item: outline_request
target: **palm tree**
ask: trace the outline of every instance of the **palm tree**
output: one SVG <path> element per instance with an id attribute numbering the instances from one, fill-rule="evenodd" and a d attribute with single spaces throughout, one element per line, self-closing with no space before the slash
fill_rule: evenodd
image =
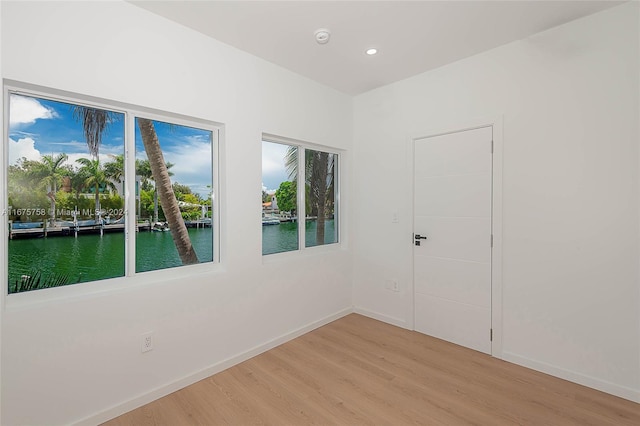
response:
<path id="1" fill-rule="evenodd" d="M 158 193 L 157 189 L 149 161 L 148 159 L 146 160 L 136 160 L 136 171 L 137 175 L 141 177 L 141 182 L 142 186 L 150 185 L 149 181 L 154 181 L 153 193 L 154 203 L 154 214 L 153 221 L 157 223 L 159 219 L 158 204 Z M 171 169 L 174 165 L 173 163 L 167 162 L 165 163 L 167 170 Z M 169 176 L 174 176 L 172 172 L 168 171 Z"/>
<path id="2" fill-rule="evenodd" d="M 160 199 L 171 233 L 173 239 L 183 264 L 192 264 L 200 262 L 192 246 L 187 230 L 186 226 L 182 218 L 177 200 L 173 191 L 169 173 L 163 155 L 153 122 L 149 119 L 137 118 L 137 122 L 153 176 Z"/>
<path id="3" fill-rule="evenodd" d="M 85 181 L 87 177 L 84 174 L 85 171 L 74 168 L 69 175 L 73 195 L 77 204 L 81 197 L 81 193 L 83 193 L 85 188 Z"/>
<path id="4" fill-rule="evenodd" d="M 106 174 L 108 178 L 112 179 L 115 184 L 119 184 L 124 182 L 124 175 L 125 177 L 124 168 L 124 155 L 114 155 L 110 154 L 109 156 L 114 160 L 104 164 L 104 169 Z"/>
<path id="5" fill-rule="evenodd" d="M 306 150 L 306 157 L 310 157 L 311 166 L 310 186 L 310 203 L 312 207 L 312 211 L 315 211 L 317 217 L 316 238 L 316 243 L 320 245 L 324 244 L 326 211 L 327 186 L 327 180 L 329 165 L 328 159 L 330 155 L 326 152 L 311 150 Z"/>
<path id="6" fill-rule="evenodd" d="M 172 190 L 167 166 L 164 161 L 159 141 L 152 120 L 136 118 L 150 165 L 153 178 L 160 193 L 160 198 L 171 232 L 173 239 L 183 264 L 198 263 L 198 258 L 191 244 L 186 227 L 180 213 L 178 203 Z M 109 111 L 81 106 L 74 106 L 73 110 L 75 119 L 82 122 L 87 145 L 92 156 L 97 160 L 102 137 L 110 122 L 115 121 L 116 114 Z M 97 207 L 99 204 L 99 196 L 96 191 Z"/>
<path id="7" fill-rule="evenodd" d="M 99 149 L 102 141 L 102 137 L 110 124 L 117 119 L 117 114 L 113 112 L 105 110 L 87 107 L 75 104 L 72 108 L 74 118 L 78 121 L 82 122 L 86 142 L 92 157 L 97 158 L 99 153 Z"/>
<path id="8" fill-rule="evenodd" d="M 56 203 L 55 198 L 57 191 L 58 185 L 61 181 L 63 177 L 63 172 L 67 170 L 63 168 L 63 164 L 68 158 L 67 154 L 61 153 L 56 156 L 50 155 L 43 155 L 40 163 L 35 172 L 41 176 L 40 180 L 40 184 L 46 188 L 47 196 L 50 200 L 50 222 L 52 226 L 55 222 L 56 214 Z"/>
<path id="9" fill-rule="evenodd" d="M 93 187 L 95 192 L 95 215 L 98 216 L 100 209 L 99 191 L 101 186 L 105 186 L 111 190 L 116 191 L 117 187 L 107 175 L 106 171 L 101 165 L 98 159 L 79 158 L 75 161 L 83 165 L 80 169 L 79 173 L 85 176 L 84 185 L 87 187 Z"/>
<path id="10" fill-rule="evenodd" d="M 80 105 L 72 105 L 71 108 L 75 120 L 82 123 L 86 143 L 93 160 L 82 158 L 77 161 L 84 165 L 78 172 L 78 175 L 85 176 L 81 186 L 94 186 L 95 190 L 95 213 L 97 217 L 100 208 L 99 193 L 99 186 L 107 181 L 106 177 L 99 163 L 99 149 L 102 141 L 102 137 L 111 123 L 117 119 L 117 114 L 111 111 L 88 107 Z"/>
<path id="11" fill-rule="evenodd" d="M 136 162 L 136 173 L 141 179 L 141 186 L 147 190 L 148 190 L 147 186 L 150 186 L 149 180 L 150 182 L 153 178 L 153 177 L 148 159 L 142 160 L 136 159 L 135 164 Z"/>
<path id="12" fill-rule="evenodd" d="M 140 182 L 138 190 L 138 218 L 141 218 L 141 214 L 142 200 L 141 198 L 143 190 L 148 191 L 150 186 L 150 182 L 153 178 L 150 166 L 148 160 L 143 160 L 135 159 L 136 176 L 140 178 Z M 155 187 L 154 190 L 155 193 Z"/>
<path id="13" fill-rule="evenodd" d="M 308 149 L 305 149 L 305 181 L 306 201 L 305 205 L 307 210 L 306 215 L 317 216 L 316 239 L 316 245 L 322 245 L 325 241 L 325 222 L 328 210 L 333 210 L 334 171 L 335 155 L 326 152 Z M 290 146 L 285 155 L 285 166 L 289 174 L 289 178 L 296 183 L 298 174 L 298 147 L 294 146 Z"/>

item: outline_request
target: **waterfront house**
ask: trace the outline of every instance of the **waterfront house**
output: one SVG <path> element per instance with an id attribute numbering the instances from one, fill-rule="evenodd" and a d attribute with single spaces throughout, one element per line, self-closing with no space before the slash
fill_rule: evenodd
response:
<path id="1" fill-rule="evenodd" d="M 270 215 L 279 214 L 280 212 L 278 208 L 277 199 L 274 192 L 273 193 L 269 193 L 269 197 L 271 201 L 264 202 L 262 203 L 263 217 L 266 215 Z"/>

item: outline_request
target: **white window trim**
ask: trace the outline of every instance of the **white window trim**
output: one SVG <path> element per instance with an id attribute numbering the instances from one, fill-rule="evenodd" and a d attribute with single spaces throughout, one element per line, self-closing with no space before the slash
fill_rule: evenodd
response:
<path id="1" fill-rule="evenodd" d="M 343 159 L 345 155 L 344 150 L 334 148 L 323 145 L 275 135 L 263 132 L 261 142 L 267 142 L 285 145 L 294 146 L 298 147 L 298 182 L 305 182 L 305 150 L 308 149 L 325 152 L 332 154 L 337 156 L 338 160 L 337 179 L 334 175 L 335 183 L 335 197 L 334 201 L 335 221 L 335 229 L 337 241 L 334 243 L 324 244 L 306 247 L 306 235 L 304 226 L 298 226 L 298 249 L 283 252 L 268 254 L 262 254 L 263 263 L 268 263 L 271 261 L 278 261 L 284 258 L 289 258 L 293 256 L 304 256 L 315 253 L 339 250 L 344 248 L 342 225 L 343 208 L 340 200 L 341 188 L 341 178 L 343 171 Z M 302 206 L 306 217 L 306 208 L 305 191 L 297 190 L 297 198 L 298 206 Z"/>
<path id="2" fill-rule="evenodd" d="M 4 254 L 0 262 L 0 295 L 2 306 L 9 310 L 18 309 L 27 306 L 45 304 L 77 297 L 84 298 L 108 292 L 125 291 L 137 286 L 156 285 L 188 276 L 224 272 L 225 268 L 221 263 L 221 205 L 224 201 L 221 190 L 222 166 L 221 156 L 224 131 L 224 125 L 212 121 L 154 109 L 29 84 L 10 80 L 3 80 L 3 141 L 0 153 L 0 179 L 2 179 L 4 191 L 0 197 L 0 237 Z M 125 230 L 125 275 L 121 277 L 111 278 L 34 291 L 8 294 L 8 237 L 7 214 L 8 169 L 9 109 L 10 93 L 102 109 L 124 114 L 125 126 L 124 159 L 127 176 L 135 175 L 135 117 L 145 118 L 212 131 L 212 189 L 214 200 L 212 204 L 213 258 L 211 262 L 135 273 L 135 255 L 130 251 L 135 250 L 135 221 L 128 219 L 135 208 L 135 179 L 127 179 L 125 186 L 125 211 L 127 226 Z"/>

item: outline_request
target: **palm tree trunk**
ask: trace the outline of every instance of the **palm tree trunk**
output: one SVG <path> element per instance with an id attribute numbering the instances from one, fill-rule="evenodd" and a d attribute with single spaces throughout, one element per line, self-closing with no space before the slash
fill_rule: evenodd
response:
<path id="1" fill-rule="evenodd" d="M 155 129 L 152 121 L 147 119 L 137 118 L 138 124 L 145 149 L 162 206 L 166 218 L 169 224 L 171 234 L 183 264 L 192 264 L 200 262 L 193 248 L 185 225 L 180 213 L 179 206 L 172 187 L 169 174 L 163 156 Z"/>
<path id="2" fill-rule="evenodd" d="M 326 208 L 327 185 L 328 163 L 328 153 L 324 152 L 317 152 L 314 157 L 312 176 L 312 188 L 312 192 L 315 188 L 315 192 L 317 195 L 317 218 L 316 241 L 316 245 L 323 245 L 325 242 L 325 230 Z"/>

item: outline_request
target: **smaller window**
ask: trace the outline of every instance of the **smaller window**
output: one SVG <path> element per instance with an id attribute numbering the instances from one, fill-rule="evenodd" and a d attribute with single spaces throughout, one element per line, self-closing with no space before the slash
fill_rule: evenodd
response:
<path id="1" fill-rule="evenodd" d="M 325 151 L 311 149 L 298 145 L 267 141 L 263 141 L 262 202 L 262 253 L 265 255 L 297 250 L 301 247 L 311 247 L 338 242 L 338 217 L 336 203 L 338 188 L 338 154 Z M 304 217 L 304 227 L 300 231 L 299 224 Z M 300 180 L 304 181 L 304 185 L 297 184 Z"/>

